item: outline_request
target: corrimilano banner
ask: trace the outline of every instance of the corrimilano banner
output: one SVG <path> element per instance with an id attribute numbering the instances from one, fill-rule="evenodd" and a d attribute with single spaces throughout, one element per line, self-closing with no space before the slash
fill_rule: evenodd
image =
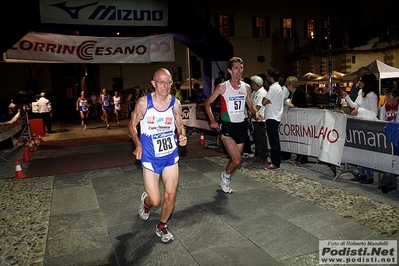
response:
<path id="1" fill-rule="evenodd" d="M 172 34 L 167 34 L 152 36 L 128 38 L 83 36 L 77 36 L 53 34 L 41 33 L 29 33 L 9 49 L 3 56 L 5 62 L 23 62 L 58 63 L 138 63 L 165 62 L 175 62 L 174 45 L 174 38 Z"/>
<path id="2" fill-rule="evenodd" d="M 281 150 L 293 153 L 305 154 L 317 158 L 322 161 L 338 166 L 341 164 L 342 155 L 345 143 L 346 135 L 346 127 L 347 115 L 339 111 L 298 108 L 293 108 L 289 110 L 285 110 L 279 127 L 279 133 L 281 146 Z"/>

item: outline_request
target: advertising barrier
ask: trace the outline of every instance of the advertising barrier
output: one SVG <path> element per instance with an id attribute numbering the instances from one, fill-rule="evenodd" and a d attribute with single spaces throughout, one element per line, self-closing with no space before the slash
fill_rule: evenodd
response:
<path id="1" fill-rule="evenodd" d="M 391 140 L 387 136 L 385 127 L 388 123 L 383 121 L 372 121 L 359 119 L 349 116 L 342 111 L 321 109 L 308 109 L 294 108 L 289 110 L 285 110 L 279 127 L 281 150 L 287 152 L 303 154 L 317 158 L 321 161 L 340 167 L 342 163 L 347 163 L 369 167 L 381 171 L 392 173 L 399 174 L 399 156 L 395 154 L 395 145 L 391 142 L 396 135 L 392 134 Z M 205 111 L 203 104 L 184 104 L 182 107 L 182 114 L 183 122 L 186 126 L 204 130 L 217 131 L 209 127 L 209 120 Z M 398 132 L 397 142 L 399 142 L 399 123 L 389 123 L 394 132 Z M 212 110 L 218 122 L 220 115 L 220 107 L 215 107 Z"/>
<path id="2" fill-rule="evenodd" d="M 19 111 L 10 121 L 4 122 L 5 123 L 0 122 L 0 142 L 1 142 L 11 137 L 17 133 L 21 130 L 22 130 L 22 121 L 21 116 Z"/>

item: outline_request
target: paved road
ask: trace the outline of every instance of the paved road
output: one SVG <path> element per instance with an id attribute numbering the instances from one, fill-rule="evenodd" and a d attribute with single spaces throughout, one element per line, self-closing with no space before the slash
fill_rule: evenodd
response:
<path id="1" fill-rule="evenodd" d="M 288 162 L 283 163 L 281 172 L 270 174 L 247 162 L 234 175 L 232 181 L 233 194 L 225 195 L 217 185 L 226 158 L 199 158 L 180 161 L 181 178 L 179 184 L 176 207 L 168 225 L 175 238 L 172 244 L 163 244 L 155 234 L 155 224 L 159 218 L 159 208 L 152 211 L 150 218 L 147 222 L 142 222 L 136 213 L 143 188 L 140 166 L 134 165 L 45 177 L 51 190 L 49 203 L 48 226 L 41 236 L 45 238 L 43 255 L 23 260 L 22 255 L 15 255 L 15 259 L 1 257 L 5 264 L 15 261 L 20 265 L 29 265 L 35 262 L 41 265 L 319 265 L 319 240 L 375 240 L 394 239 L 349 216 L 342 216 L 337 209 L 345 209 L 346 203 L 340 203 L 340 197 L 354 196 L 357 201 L 360 197 L 366 203 L 378 203 L 375 212 L 382 213 L 387 206 L 395 211 L 399 208 L 397 191 L 384 195 L 378 191 L 375 184 L 367 186 L 348 181 L 351 174 L 343 174 L 336 182 L 332 182 L 332 173 L 326 165 L 313 163 L 302 167 L 296 167 Z M 61 121 L 53 126 L 56 133 L 45 137 L 45 142 L 54 139 L 64 139 L 113 134 L 127 134 L 126 119 L 120 127 L 112 127 L 107 131 L 101 121 L 94 122 L 84 131 L 77 121 Z M 0 155 L 8 158 L 10 162 L 1 162 L 3 184 L 12 182 L 14 160 L 22 160 L 21 146 L 9 151 L 2 151 Z M 326 199 L 332 207 L 326 208 L 319 204 L 323 195 L 334 196 Z M 100 144 L 89 148 L 92 153 L 105 148 Z M 199 135 L 191 135 L 190 140 L 195 142 Z M 311 193 L 317 193 L 318 198 L 309 199 Z M 4 255 L 12 251 L 3 249 L 0 254 Z M 76 153 L 88 147 L 74 148 Z M 27 164 L 22 164 L 25 169 Z"/>

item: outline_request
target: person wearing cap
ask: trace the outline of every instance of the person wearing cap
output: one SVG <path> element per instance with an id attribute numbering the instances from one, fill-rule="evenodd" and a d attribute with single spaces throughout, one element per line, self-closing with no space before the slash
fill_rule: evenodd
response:
<path id="1" fill-rule="evenodd" d="M 266 123 L 265 119 L 260 120 L 252 117 L 252 122 L 254 129 L 252 135 L 254 141 L 255 147 L 255 157 L 251 160 L 257 163 L 265 164 L 267 161 L 267 157 L 268 145 L 266 131 Z M 255 75 L 250 78 L 250 84 L 252 91 L 251 98 L 254 106 L 256 110 L 260 113 L 265 113 L 265 106 L 262 105 L 262 101 L 264 97 L 266 97 L 267 92 L 263 86 L 263 79 L 259 76 Z"/>

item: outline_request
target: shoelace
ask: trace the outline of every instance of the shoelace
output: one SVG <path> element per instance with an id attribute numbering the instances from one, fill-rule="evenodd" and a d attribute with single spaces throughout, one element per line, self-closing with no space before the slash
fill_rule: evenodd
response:
<path id="1" fill-rule="evenodd" d="M 167 225 L 166 225 L 162 228 L 158 227 L 159 231 L 160 230 L 165 234 L 169 233 L 168 232 L 167 229 Z"/>

